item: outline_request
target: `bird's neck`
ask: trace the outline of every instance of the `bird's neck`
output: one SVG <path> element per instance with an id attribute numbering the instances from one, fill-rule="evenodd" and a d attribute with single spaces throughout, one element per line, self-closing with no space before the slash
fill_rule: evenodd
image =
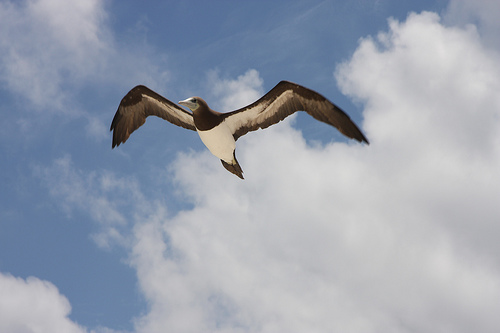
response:
<path id="1" fill-rule="evenodd" d="M 218 125 L 224 119 L 220 117 L 220 113 L 214 111 L 208 108 L 200 107 L 193 111 L 193 116 L 196 128 L 199 130 L 208 130 Z"/>

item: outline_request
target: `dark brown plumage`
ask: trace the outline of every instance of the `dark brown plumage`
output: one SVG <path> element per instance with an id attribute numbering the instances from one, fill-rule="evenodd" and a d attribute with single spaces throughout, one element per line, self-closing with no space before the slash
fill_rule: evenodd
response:
<path id="1" fill-rule="evenodd" d="M 145 123 L 147 117 L 153 115 L 161 118 L 181 127 L 196 131 L 191 114 L 184 109 L 148 88 L 142 85 L 138 85 L 131 90 L 124 96 L 112 121 L 110 129 L 113 133 L 112 148 L 126 142 L 132 132 L 133 132 Z"/>

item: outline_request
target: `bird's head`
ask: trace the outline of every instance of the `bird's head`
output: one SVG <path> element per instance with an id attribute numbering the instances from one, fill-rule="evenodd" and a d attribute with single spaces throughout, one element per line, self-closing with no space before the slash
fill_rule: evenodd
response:
<path id="1" fill-rule="evenodd" d="M 204 102 L 201 98 L 197 97 L 190 97 L 185 100 L 181 101 L 178 102 L 178 104 L 182 105 L 188 108 L 192 111 L 194 111 L 199 108 L 202 103 Z"/>

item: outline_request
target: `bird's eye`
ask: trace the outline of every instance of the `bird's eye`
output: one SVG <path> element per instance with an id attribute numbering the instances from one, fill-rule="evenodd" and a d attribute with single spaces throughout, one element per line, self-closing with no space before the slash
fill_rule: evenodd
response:
<path id="1" fill-rule="evenodd" d="M 193 103 L 197 103 L 197 99 L 196 98 L 192 98 L 191 100 Z"/>

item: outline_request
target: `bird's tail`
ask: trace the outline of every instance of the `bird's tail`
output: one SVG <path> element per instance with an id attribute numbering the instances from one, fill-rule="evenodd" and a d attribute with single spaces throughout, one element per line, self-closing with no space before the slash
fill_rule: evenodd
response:
<path id="1" fill-rule="evenodd" d="M 239 178 L 244 179 L 243 174 L 243 172 L 236 158 L 235 153 L 234 151 L 233 153 L 233 161 L 230 163 L 228 163 L 221 159 L 222 165 L 230 172 L 234 174 L 239 177 Z"/>

